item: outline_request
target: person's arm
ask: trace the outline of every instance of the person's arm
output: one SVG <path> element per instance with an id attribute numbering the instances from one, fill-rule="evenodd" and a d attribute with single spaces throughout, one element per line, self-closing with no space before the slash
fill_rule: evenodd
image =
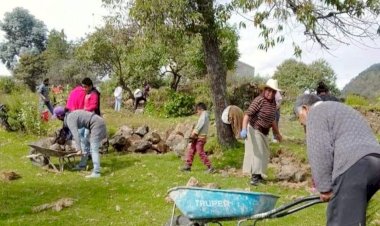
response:
<path id="1" fill-rule="evenodd" d="M 67 126 L 71 132 L 74 140 L 75 142 L 76 147 L 77 151 L 81 151 L 80 139 L 79 135 L 78 130 L 77 120 L 76 120 L 69 115 L 66 117 L 67 123 L 66 121 Z"/>
<path id="2" fill-rule="evenodd" d="M 46 97 L 42 94 L 43 87 L 44 86 L 40 85 L 37 90 L 37 94 L 38 93 L 40 98 L 42 99 L 40 100 L 47 101 Z"/>
<path id="3" fill-rule="evenodd" d="M 325 113 L 315 112 L 310 112 L 308 115 L 306 130 L 307 142 L 308 155 L 309 161 L 311 167 L 313 178 L 314 178 L 317 190 L 322 194 L 328 194 L 332 189 L 332 185 L 333 157 L 333 142 L 330 137 L 330 130 L 327 121 Z"/>
<path id="4" fill-rule="evenodd" d="M 85 107 L 85 110 L 90 112 L 94 112 L 98 107 L 98 103 L 99 99 L 98 94 L 95 92 L 91 92 L 88 98 L 87 103 Z"/>
<path id="5" fill-rule="evenodd" d="M 277 140 L 281 142 L 282 140 L 282 135 L 281 135 L 277 124 L 276 121 L 273 121 L 272 124 L 272 129 L 275 136 Z"/>
<path id="6" fill-rule="evenodd" d="M 203 111 L 198 120 L 197 124 L 194 129 L 192 133 L 192 136 L 194 136 L 198 135 L 200 131 L 203 127 L 205 124 L 206 119 L 206 115 L 205 111 Z"/>
<path id="7" fill-rule="evenodd" d="M 255 114 L 257 114 L 261 107 L 262 99 L 264 97 L 259 96 L 254 99 L 248 108 L 244 115 L 242 125 L 242 129 L 240 133 L 241 138 L 246 138 L 247 134 L 247 130 L 248 124 L 250 117 L 254 115 Z"/>

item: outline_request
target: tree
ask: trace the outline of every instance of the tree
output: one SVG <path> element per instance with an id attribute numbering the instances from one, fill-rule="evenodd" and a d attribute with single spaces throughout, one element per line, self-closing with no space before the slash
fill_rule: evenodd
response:
<path id="1" fill-rule="evenodd" d="M 17 57 L 21 57 L 22 53 L 36 54 L 41 53 L 45 48 L 47 30 L 43 22 L 37 19 L 29 13 L 29 11 L 20 7 L 16 7 L 12 12 L 5 13 L 4 21 L 0 22 L 0 27 L 5 33 L 5 37 L 6 41 L 0 44 L 0 57 L 1 61 L 5 64 L 8 69 L 13 70 L 17 62 Z"/>
<path id="2" fill-rule="evenodd" d="M 363 43 L 364 38 L 376 39 L 378 34 L 380 34 L 380 30 L 378 17 L 380 13 L 380 5 L 379 1 L 341 1 L 331 0 L 317 1 L 301 0 L 297 1 L 293 0 L 278 1 L 260 0 L 233 0 L 221 9 L 226 15 L 236 11 L 245 13 L 249 12 L 252 18 L 245 18 L 254 23 L 254 26 L 260 30 L 259 36 L 263 38 L 263 42 L 257 46 L 261 49 L 267 50 L 279 43 L 283 42 L 290 32 L 294 31 L 298 31 L 302 32 L 308 40 L 318 43 L 323 48 L 327 49 L 335 43 L 348 44 L 353 43 L 361 43 L 368 46 L 368 43 Z M 300 57 L 302 50 L 297 43 L 293 42 L 295 55 Z M 245 21 L 240 24 L 245 27 Z"/>
<path id="3" fill-rule="evenodd" d="M 13 72 L 14 76 L 22 81 L 30 88 L 30 90 L 34 92 L 36 90 L 37 82 L 37 81 L 42 79 L 45 75 L 47 71 L 45 60 L 44 56 L 41 54 L 33 55 L 35 54 L 23 54 L 20 59 L 18 64 L 15 68 Z"/>
<path id="4" fill-rule="evenodd" d="M 293 59 L 286 60 L 278 66 L 274 74 L 273 78 L 278 79 L 279 84 L 285 92 L 288 97 L 294 98 L 306 90 L 308 90 L 312 92 L 316 89 L 318 82 L 323 81 L 330 89 L 332 93 L 336 94 L 338 90 L 336 86 L 336 75 L 331 67 L 325 60 L 321 59 L 315 61 L 308 65 L 302 62 L 297 61 Z"/>
<path id="5" fill-rule="evenodd" d="M 320 44 L 323 48 L 328 48 L 328 40 L 332 39 L 339 42 L 345 41 L 340 36 L 351 38 L 374 37 L 378 28 L 372 29 L 377 25 L 376 18 L 380 12 L 380 5 L 378 1 L 312 1 L 304 0 L 298 1 L 288 0 L 284 1 L 238 0 L 226 1 L 226 4 L 218 4 L 214 6 L 214 0 L 196 0 L 192 1 L 182 0 L 163 0 L 159 1 L 151 0 L 102 0 L 105 4 L 126 13 L 136 20 L 143 33 L 155 33 L 163 35 L 174 33 L 199 34 L 202 38 L 202 42 L 209 80 L 212 92 L 218 139 L 222 145 L 231 145 L 235 140 L 230 127 L 222 123 L 220 119 L 221 114 L 226 105 L 226 68 L 223 63 L 219 45 L 219 38 L 216 31 L 225 25 L 233 12 L 237 11 L 250 12 L 254 14 L 253 23 L 261 30 L 260 35 L 265 40 L 258 47 L 266 50 L 285 40 L 285 34 L 292 30 L 283 29 L 286 27 L 300 24 L 304 26 L 306 36 Z M 295 55 L 301 55 L 301 49 L 295 44 Z"/>

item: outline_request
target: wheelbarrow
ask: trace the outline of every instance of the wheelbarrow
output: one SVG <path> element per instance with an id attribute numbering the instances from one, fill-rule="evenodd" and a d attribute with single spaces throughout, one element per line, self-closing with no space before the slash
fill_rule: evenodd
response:
<path id="1" fill-rule="evenodd" d="M 49 165 L 56 171 L 59 172 L 63 172 L 65 163 L 71 163 L 70 159 L 75 157 L 78 154 L 74 151 L 59 151 L 40 146 L 33 144 L 31 144 L 27 145 L 34 149 L 32 150 L 27 157 L 36 165 L 42 166 Z M 59 162 L 59 171 L 56 167 L 51 161 L 51 157 L 57 157 Z"/>
<path id="2" fill-rule="evenodd" d="M 317 195 L 300 198 L 276 208 L 274 208 L 279 197 L 271 194 L 255 192 L 228 190 L 200 188 L 198 187 L 187 187 L 181 186 L 172 188 L 168 192 L 170 197 L 174 202 L 171 217 L 164 226 L 203 226 L 210 223 L 221 225 L 220 221 L 225 221 L 238 220 L 237 226 L 241 226 L 244 222 L 253 221 L 253 226 L 259 221 L 266 219 L 276 218 L 280 218 L 316 204 L 321 203 L 320 199 Z M 175 216 L 175 212 L 176 206 L 184 214 Z"/>

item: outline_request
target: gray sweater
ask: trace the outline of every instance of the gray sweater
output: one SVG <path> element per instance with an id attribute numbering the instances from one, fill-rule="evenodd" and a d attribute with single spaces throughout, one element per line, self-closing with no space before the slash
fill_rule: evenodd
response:
<path id="1" fill-rule="evenodd" d="M 209 115 L 207 111 L 205 109 L 201 114 L 199 118 L 196 127 L 195 125 L 194 132 L 200 137 L 207 137 L 209 126 Z"/>
<path id="2" fill-rule="evenodd" d="M 64 125 L 68 127 L 72 134 L 76 144 L 77 149 L 79 150 L 81 149 L 80 144 L 80 140 L 79 136 L 78 129 L 85 128 L 90 130 L 90 143 L 96 142 L 100 142 L 107 137 L 107 132 L 104 120 L 101 117 L 94 113 L 83 110 L 76 110 L 67 114 L 64 120 Z"/>
<path id="3" fill-rule="evenodd" d="M 333 181 L 359 160 L 365 156 L 372 153 L 380 153 L 380 146 L 367 122 L 360 113 L 348 106 L 338 102 L 331 101 L 319 102 L 311 107 L 307 119 L 306 132 L 307 140 L 308 156 L 311 167 L 313 177 L 315 181 L 318 192 L 326 192 L 331 190 Z"/>

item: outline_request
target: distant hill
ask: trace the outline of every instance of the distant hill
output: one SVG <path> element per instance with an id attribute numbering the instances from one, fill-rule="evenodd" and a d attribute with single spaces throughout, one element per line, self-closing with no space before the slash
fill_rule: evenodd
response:
<path id="1" fill-rule="evenodd" d="M 352 94 L 357 94 L 368 98 L 372 98 L 379 97 L 380 95 L 380 63 L 371 66 L 362 72 L 357 76 L 350 81 L 343 89 L 342 91 L 343 95 Z"/>
<path id="2" fill-rule="evenodd" d="M 235 65 L 236 68 L 234 72 L 237 76 L 244 77 L 254 77 L 255 72 L 255 68 L 252 66 L 243 62 L 239 61 L 237 61 Z"/>

